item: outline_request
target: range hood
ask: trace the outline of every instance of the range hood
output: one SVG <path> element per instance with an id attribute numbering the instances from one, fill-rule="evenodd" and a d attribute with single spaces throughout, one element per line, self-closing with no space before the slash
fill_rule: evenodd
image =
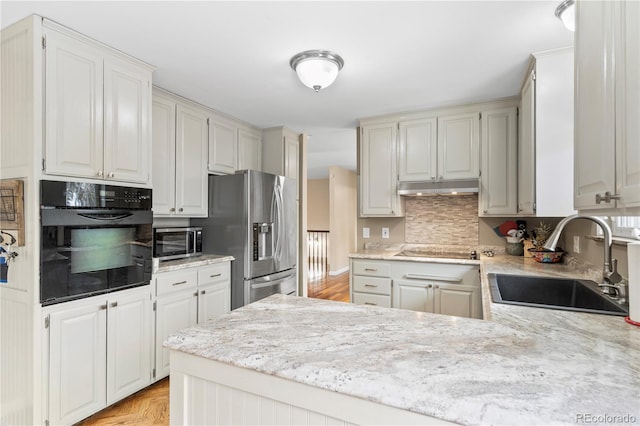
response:
<path id="1" fill-rule="evenodd" d="M 435 195 L 439 194 L 444 195 L 454 195 L 478 193 L 479 189 L 479 179 L 469 179 L 467 180 L 430 181 L 414 182 L 399 182 L 397 188 L 397 193 L 402 196 L 418 196 Z"/>

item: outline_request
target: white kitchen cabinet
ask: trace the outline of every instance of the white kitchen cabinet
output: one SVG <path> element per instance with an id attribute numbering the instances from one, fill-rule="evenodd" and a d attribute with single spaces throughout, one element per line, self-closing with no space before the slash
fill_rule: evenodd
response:
<path id="1" fill-rule="evenodd" d="M 166 217 L 171 216 L 200 217 L 208 215 L 207 155 L 209 139 L 208 111 L 198 106 L 158 88 L 154 88 L 153 95 L 153 166 L 156 171 L 153 175 L 153 206 L 154 216 Z"/>
<path id="2" fill-rule="evenodd" d="M 159 273 L 154 276 L 153 281 L 156 287 L 155 315 L 156 319 L 155 342 L 155 374 L 154 379 L 158 380 L 169 375 L 170 371 L 169 351 L 162 347 L 163 343 L 170 335 L 179 330 L 190 327 L 196 324 L 205 322 L 217 316 L 230 311 L 231 293 L 230 262 L 222 262 L 206 266 L 190 267 L 175 271 Z"/>
<path id="3" fill-rule="evenodd" d="M 438 116 L 437 122 L 438 128 L 438 180 L 470 179 L 479 177 L 479 157 L 480 117 L 478 112 L 455 114 L 444 116 Z"/>
<path id="4" fill-rule="evenodd" d="M 170 370 L 169 355 L 169 351 L 162 347 L 163 342 L 173 333 L 179 330 L 193 326 L 197 323 L 197 308 L 198 300 L 195 291 L 183 291 L 158 298 L 156 302 L 155 359 L 155 379 L 157 380 L 167 376 Z"/>
<path id="5" fill-rule="evenodd" d="M 240 127 L 238 130 L 238 170 L 262 170 L 261 160 L 262 156 L 261 132 L 255 129 L 247 127 Z"/>
<path id="6" fill-rule="evenodd" d="M 46 174 L 126 182 L 149 183 L 150 148 L 151 67 L 119 53 L 52 22 L 44 20 L 44 36 L 46 41 L 45 58 L 45 157 L 43 167 Z"/>
<path id="7" fill-rule="evenodd" d="M 350 268 L 350 287 L 352 303 L 372 305 L 473 318 L 482 318 L 482 308 L 479 269 L 477 265 L 437 263 L 359 259 L 352 258 Z"/>
<path id="8" fill-rule="evenodd" d="M 350 276 L 350 281 L 351 299 L 352 303 L 358 304 L 387 307 L 391 307 L 391 280 L 390 276 L 391 270 L 389 262 L 368 260 L 351 259 Z"/>
<path id="9" fill-rule="evenodd" d="M 640 210 L 640 150 L 639 145 L 640 87 L 638 81 L 638 69 L 640 61 L 640 43 L 638 31 L 640 24 L 640 8 L 637 2 L 578 2 L 576 9 L 576 52 L 575 59 L 576 73 L 575 158 L 575 180 L 574 207 L 584 212 L 606 211 L 615 214 L 637 214 Z"/>
<path id="10" fill-rule="evenodd" d="M 492 215 L 504 215 L 515 214 L 517 206 L 517 116 L 516 106 L 494 110 L 482 111 L 482 151 L 481 155 L 482 171 L 480 182 L 479 204 L 481 216 Z"/>
<path id="11" fill-rule="evenodd" d="M 360 217 L 381 217 L 404 216 L 403 204 L 397 192 L 397 152 L 396 148 L 397 122 L 364 124 L 360 130 L 359 162 L 360 178 L 359 194 L 360 198 Z"/>
<path id="12" fill-rule="evenodd" d="M 176 102 L 154 88 L 152 108 L 152 136 L 153 160 L 152 167 L 154 171 L 153 176 L 153 194 L 152 199 L 154 216 L 169 215 L 175 212 L 175 206 L 176 176 L 175 172 L 176 158 Z"/>
<path id="13" fill-rule="evenodd" d="M 480 116 L 478 112 L 465 112 L 454 114 L 446 114 L 403 121 L 398 122 L 399 133 L 398 146 L 398 180 L 402 182 L 411 181 L 428 181 L 479 178 Z"/>
<path id="14" fill-rule="evenodd" d="M 209 132 L 208 171 L 213 173 L 232 174 L 236 171 L 238 159 L 238 127 L 236 123 L 217 115 L 211 115 L 209 125 Z"/>
<path id="15" fill-rule="evenodd" d="M 437 146 L 437 121 L 436 117 L 429 117 L 427 118 L 403 121 L 399 122 L 398 161 L 398 181 L 402 182 L 411 181 L 422 181 L 435 180 L 437 175 L 437 165 L 438 161 L 437 156 L 438 151 Z"/>
<path id="16" fill-rule="evenodd" d="M 105 407 L 106 403 L 106 368 L 107 349 L 106 306 L 103 301 L 102 306 L 94 303 L 54 312 L 49 315 L 49 379 L 48 388 L 49 424 L 73 424 Z"/>
<path id="17" fill-rule="evenodd" d="M 566 216 L 574 213 L 572 204 L 573 184 L 573 143 L 574 81 L 573 48 L 569 47 L 532 54 L 531 64 L 521 92 L 519 121 L 518 160 L 518 202 L 517 211 L 512 213 L 527 216 L 558 217 Z"/>
<path id="18" fill-rule="evenodd" d="M 152 316 L 150 291 L 146 291 L 131 294 L 113 295 L 109 298 L 107 316 L 107 405 L 112 404 L 129 395 L 147 386 L 151 380 L 152 329 L 151 324 Z"/>
<path id="19" fill-rule="evenodd" d="M 230 303 L 231 299 L 230 288 L 230 263 L 223 263 L 199 268 L 198 273 L 198 323 L 204 323 L 222 314 L 230 311 Z"/>
<path id="20" fill-rule="evenodd" d="M 278 127 L 263 130 L 262 135 L 262 141 L 263 145 L 262 154 L 262 171 L 295 179 L 299 179 L 299 134 L 283 127 Z"/>
<path id="21" fill-rule="evenodd" d="M 134 289 L 52 306 L 44 309 L 45 325 L 45 348 L 49 378 L 47 391 L 49 412 L 48 419 L 50 424 L 72 424 L 145 387 L 151 382 L 151 294 L 148 287 Z"/>
<path id="22" fill-rule="evenodd" d="M 417 279 L 415 280 L 394 280 L 393 285 L 392 307 L 397 308 L 425 312 L 472 318 L 481 318 L 480 306 L 480 286 L 453 284 L 432 279 Z"/>

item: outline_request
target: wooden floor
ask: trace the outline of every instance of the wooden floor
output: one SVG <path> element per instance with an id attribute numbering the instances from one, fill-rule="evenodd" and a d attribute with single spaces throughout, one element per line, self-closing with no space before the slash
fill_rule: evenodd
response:
<path id="1" fill-rule="evenodd" d="M 150 386 L 78 423 L 77 426 L 112 425 L 169 425 L 169 378 L 165 378 Z"/>
<path id="2" fill-rule="evenodd" d="M 308 297 L 331 300 L 335 301 L 350 302 L 349 291 L 349 273 L 347 272 L 334 276 L 329 276 L 327 273 L 308 280 Z"/>
<path id="3" fill-rule="evenodd" d="M 138 426 L 153 425 L 169 425 L 169 378 L 166 378 L 147 388 L 101 411 L 77 424 L 77 426 L 89 426 L 134 425 Z M 336 301 L 349 302 L 349 272 L 334 276 L 330 276 L 325 273 L 317 273 L 308 283 L 308 296 L 312 298 L 326 299 Z"/>

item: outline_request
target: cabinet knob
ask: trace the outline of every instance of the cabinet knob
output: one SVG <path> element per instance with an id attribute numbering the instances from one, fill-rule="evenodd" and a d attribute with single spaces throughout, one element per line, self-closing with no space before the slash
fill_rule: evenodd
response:
<path id="1" fill-rule="evenodd" d="M 114 308 L 118 306 L 118 302 L 113 302 L 112 304 L 111 302 L 111 307 Z"/>
<path id="2" fill-rule="evenodd" d="M 485 209 L 484 208 L 483 213 L 487 214 L 485 213 L 488 213 L 488 211 L 489 210 Z"/>
<path id="3" fill-rule="evenodd" d="M 175 212 L 175 208 L 170 208 L 169 211 L 171 212 Z"/>
<path id="4" fill-rule="evenodd" d="M 206 290 L 202 290 L 200 294 L 204 295 L 206 292 Z"/>
<path id="5" fill-rule="evenodd" d="M 179 212 L 183 212 L 183 208 L 179 208 L 178 210 Z"/>
<path id="6" fill-rule="evenodd" d="M 427 284 L 429 285 L 426 287 L 431 288 L 433 287 L 432 284 Z"/>
<path id="7" fill-rule="evenodd" d="M 97 176 L 102 177 L 103 175 L 103 171 L 99 171 L 95 174 L 97 174 Z"/>
<path id="8" fill-rule="evenodd" d="M 443 175 L 440 175 L 439 178 L 441 180 L 443 180 Z"/>
<path id="9" fill-rule="evenodd" d="M 434 285 L 434 288 L 438 289 L 439 287 L 439 285 Z"/>
<path id="10" fill-rule="evenodd" d="M 116 176 L 115 175 L 114 172 L 110 172 L 108 175 L 108 177 L 112 178 Z"/>
<path id="11" fill-rule="evenodd" d="M 431 177 L 432 180 L 435 180 L 435 176 L 433 174 Z"/>
<path id="12" fill-rule="evenodd" d="M 198 292 L 196 291 L 193 295 L 197 297 L 198 296 Z"/>

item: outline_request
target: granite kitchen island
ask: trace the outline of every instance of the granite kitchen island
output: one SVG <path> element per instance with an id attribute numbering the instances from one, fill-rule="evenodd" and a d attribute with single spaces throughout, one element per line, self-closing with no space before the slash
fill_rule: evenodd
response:
<path id="1" fill-rule="evenodd" d="M 280 295 L 275 295 L 225 315 L 205 325 L 184 330 L 170 337 L 165 344 L 171 351 L 171 424 L 310 424 L 318 420 L 325 424 L 442 424 L 448 422 L 464 424 L 575 424 L 583 416 L 615 416 L 640 419 L 640 355 L 635 330 L 630 330 L 629 343 L 609 347 L 603 342 L 589 354 L 575 354 L 576 341 L 547 340 L 541 335 L 494 322 Z"/>

